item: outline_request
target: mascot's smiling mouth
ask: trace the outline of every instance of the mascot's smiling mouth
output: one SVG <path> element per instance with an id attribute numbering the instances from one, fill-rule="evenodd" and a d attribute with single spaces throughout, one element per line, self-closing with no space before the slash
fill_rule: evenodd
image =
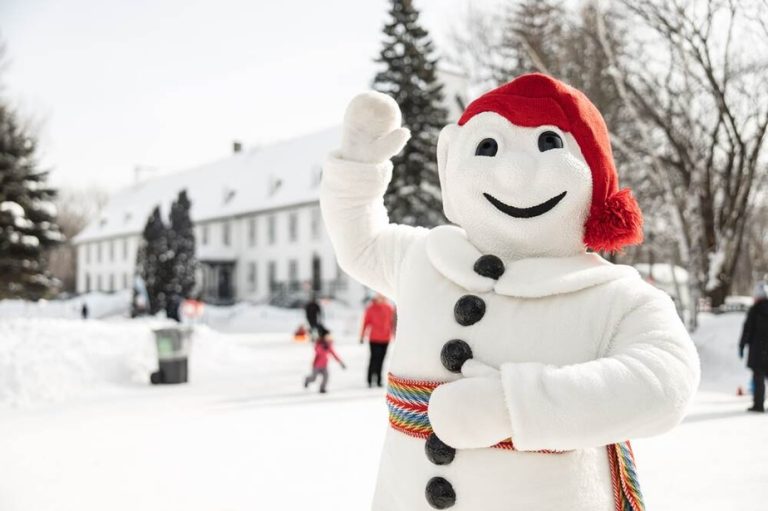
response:
<path id="1" fill-rule="evenodd" d="M 508 205 L 504 203 L 487 193 L 483 193 L 486 199 L 495 207 L 502 212 L 510 216 L 517 218 L 530 218 L 542 215 L 546 213 L 552 209 L 565 197 L 567 192 L 564 192 L 540 204 L 527 208 L 519 208 Z"/>

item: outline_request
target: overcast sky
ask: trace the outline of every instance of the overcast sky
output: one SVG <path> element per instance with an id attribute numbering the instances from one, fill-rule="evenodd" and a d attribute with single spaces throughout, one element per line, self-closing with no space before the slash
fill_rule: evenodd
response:
<path id="1" fill-rule="evenodd" d="M 253 146 L 338 124 L 348 98 L 369 86 L 375 67 L 372 60 L 380 48 L 381 32 L 389 2 L 385 0 L 130 0 L 1 0 L 0 5 L 0 36 L 6 41 L 8 68 L 4 75 L 5 93 L 38 126 L 44 165 L 53 169 L 52 180 L 57 185 L 78 186 L 100 185 L 112 189 L 131 183 L 135 165 L 159 168 L 163 172 L 181 169 L 228 155 L 233 138 Z M 417 0 L 425 23 L 438 45 L 444 42 L 468 0 Z"/>

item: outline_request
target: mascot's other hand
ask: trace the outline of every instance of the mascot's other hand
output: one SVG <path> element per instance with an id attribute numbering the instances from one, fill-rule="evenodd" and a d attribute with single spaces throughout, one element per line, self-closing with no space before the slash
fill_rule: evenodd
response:
<path id="1" fill-rule="evenodd" d="M 344 118 L 340 155 L 343 159 L 365 163 L 380 163 L 388 160 L 400 152 L 410 137 L 410 132 L 401 126 L 402 119 L 400 110 L 396 102 L 388 95 L 372 91 L 357 95 L 348 105 Z"/>
<path id="2" fill-rule="evenodd" d="M 501 381 L 499 377 L 482 376 L 478 377 L 465 378 L 438 386 L 431 395 L 428 408 L 428 414 L 435 434 L 446 444 L 457 449 L 489 447 L 509 438 L 511 434 L 511 425 L 504 399 Z"/>

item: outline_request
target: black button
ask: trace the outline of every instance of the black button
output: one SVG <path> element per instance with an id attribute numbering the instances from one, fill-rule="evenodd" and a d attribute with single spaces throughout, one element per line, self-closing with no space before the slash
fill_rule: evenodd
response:
<path id="1" fill-rule="evenodd" d="M 500 258 L 494 255 L 482 255 L 475 263 L 473 268 L 476 273 L 482 276 L 491 278 L 497 280 L 501 277 L 505 270 L 504 264 Z"/>
<path id="2" fill-rule="evenodd" d="M 456 450 L 443 442 L 432 432 L 427 439 L 425 445 L 425 450 L 427 458 L 436 465 L 446 465 L 451 463 L 455 459 Z"/>
<path id="3" fill-rule="evenodd" d="M 441 351 L 441 361 L 444 367 L 450 371 L 456 373 L 461 372 L 461 368 L 464 363 L 465 362 L 473 357 L 473 354 L 470 346 L 465 341 L 457 339 L 446 342 Z"/>
<path id="4" fill-rule="evenodd" d="M 454 505 L 456 501 L 456 494 L 450 482 L 441 477 L 434 477 L 428 481 L 426 489 L 426 499 L 433 508 L 440 509 L 445 509 Z"/>
<path id="5" fill-rule="evenodd" d="M 463 295 L 456 303 L 454 309 L 454 315 L 457 322 L 463 326 L 469 326 L 479 321 L 484 316 L 486 307 L 484 302 L 480 297 L 473 295 Z"/>

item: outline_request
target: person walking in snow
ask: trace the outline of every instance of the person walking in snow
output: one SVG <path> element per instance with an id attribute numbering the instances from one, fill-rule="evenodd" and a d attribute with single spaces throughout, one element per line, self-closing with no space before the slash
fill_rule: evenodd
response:
<path id="1" fill-rule="evenodd" d="M 304 387 L 306 388 L 320 376 L 321 378 L 319 393 L 326 393 L 329 376 L 328 367 L 329 356 L 333 357 L 341 366 L 344 370 L 347 367 L 332 347 L 332 338 L 329 331 L 322 325 L 318 325 L 317 328 L 318 337 L 314 345 L 315 353 L 312 366 L 312 372 L 304 379 Z"/>
<path id="2" fill-rule="evenodd" d="M 313 340 L 318 337 L 318 328 L 322 319 L 322 309 L 317 301 L 316 297 L 313 293 L 305 306 L 305 315 L 310 329 L 310 333 Z"/>
<path id="3" fill-rule="evenodd" d="M 83 320 L 84 320 L 88 319 L 89 315 L 89 310 L 87 305 L 88 304 L 84 302 L 82 305 L 81 310 L 81 316 Z"/>
<path id="4" fill-rule="evenodd" d="M 746 365 L 753 371 L 753 406 L 748 411 L 761 413 L 765 411 L 764 405 L 765 395 L 765 380 L 768 375 L 768 302 L 765 282 L 759 282 L 755 288 L 755 303 L 749 310 L 744 324 L 739 347 L 739 356 L 743 359 L 745 347 L 750 346 Z"/>
<path id="5" fill-rule="evenodd" d="M 368 338 L 370 349 L 370 356 L 367 375 L 367 382 L 369 387 L 373 386 L 375 378 L 377 387 L 383 387 L 383 382 L 381 373 L 388 346 L 394 332 L 394 323 L 395 313 L 394 309 L 382 294 L 376 294 L 365 311 L 360 340 L 361 345 Z"/>

